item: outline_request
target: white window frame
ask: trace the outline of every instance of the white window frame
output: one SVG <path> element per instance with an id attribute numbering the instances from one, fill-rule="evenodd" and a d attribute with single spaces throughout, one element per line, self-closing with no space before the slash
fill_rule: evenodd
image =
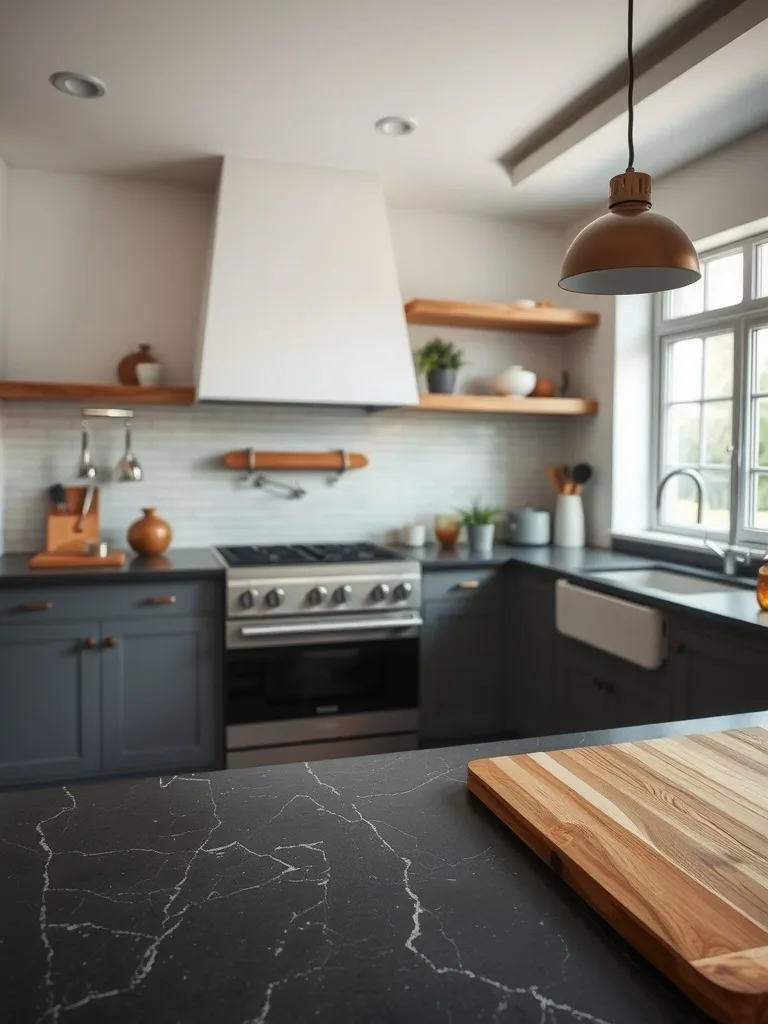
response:
<path id="1" fill-rule="evenodd" d="M 763 232 L 740 241 L 701 253 L 702 262 L 743 251 L 743 298 L 740 304 L 678 318 L 665 318 L 667 292 L 654 296 L 653 307 L 654 342 L 653 347 L 653 373 L 654 377 L 652 418 L 653 432 L 651 478 L 653 482 L 650 518 L 652 530 L 687 537 L 725 539 L 727 534 L 702 525 L 676 526 L 661 521 L 660 511 L 656 507 L 656 493 L 664 471 L 663 451 L 666 423 L 662 421 L 667 410 L 668 370 L 668 350 L 671 343 L 691 336 L 696 337 L 732 330 L 734 338 L 733 410 L 733 452 L 731 460 L 730 504 L 732 516 L 736 516 L 736 542 L 765 548 L 768 541 L 768 529 L 760 530 L 746 526 L 751 497 L 750 482 L 753 471 L 750 464 L 756 417 L 752 417 L 751 372 L 754 356 L 751 343 L 752 333 L 756 328 L 768 327 L 768 296 L 757 297 L 758 246 L 768 243 L 768 233 Z"/>

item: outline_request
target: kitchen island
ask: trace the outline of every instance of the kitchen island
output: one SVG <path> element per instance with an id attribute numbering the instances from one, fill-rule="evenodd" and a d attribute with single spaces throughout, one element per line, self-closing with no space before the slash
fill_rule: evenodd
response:
<path id="1" fill-rule="evenodd" d="M 17 1022 L 236 1024 L 247 1022 L 431 1022 L 498 1021 L 564 1024 L 568 1021 L 623 1024 L 703 1021 L 707 1019 L 638 955 L 466 791 L 466 762 L 478 757 L 768 724 L 768 713 L 558 737 L 438 749 L 325 762 L 10 792 L 0 795 L 0 966 L 0 1021 Z"/>

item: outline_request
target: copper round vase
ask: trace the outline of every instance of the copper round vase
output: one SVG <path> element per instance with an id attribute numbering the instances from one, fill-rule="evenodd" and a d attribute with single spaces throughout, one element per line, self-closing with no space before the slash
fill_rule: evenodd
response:
<path id="1" fill-rule="evenodd" d="M 145 556 L 156 556 L 162 554 L 169 547 L 173 535 L 171 526 L 164 520 L 156 514 L 156 509 L 152 508 L 142 508 L 144 515 L 130 526 L 127 535 L 127 540 L 132 549 L 140 555 Z"/>

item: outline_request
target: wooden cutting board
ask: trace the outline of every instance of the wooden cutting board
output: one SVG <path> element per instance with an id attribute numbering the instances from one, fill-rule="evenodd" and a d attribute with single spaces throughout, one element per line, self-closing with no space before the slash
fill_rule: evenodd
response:
<path id="1" fill-rule="evenodd" d="M 476 795 L 638 950 L 718 1021 L 757 1024 L 768 1022 L 768 728 L 750 729 L 481 760 L 468 765 L 468 788 Z"/>

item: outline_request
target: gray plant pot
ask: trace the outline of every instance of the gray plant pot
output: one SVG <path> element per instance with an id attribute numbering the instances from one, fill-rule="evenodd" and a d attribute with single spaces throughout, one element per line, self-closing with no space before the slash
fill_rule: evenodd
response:
<path id="1" fill-rule="evenodd" d="M 440 369 L 429 372 L 426 376 L 428 390 L 430 393 L 443 394 L 452 394 L 455 390 L 457 375 L 457 370 L 453 369 Z"/>
<path id="2" fill-rule="evenodd" d="M 491 550 L 493 546 L 495 529 L 495 524 L 472 525 L 467 525 L 467 532 L 468 544 L 471 550 L 478 552 Z"/>

